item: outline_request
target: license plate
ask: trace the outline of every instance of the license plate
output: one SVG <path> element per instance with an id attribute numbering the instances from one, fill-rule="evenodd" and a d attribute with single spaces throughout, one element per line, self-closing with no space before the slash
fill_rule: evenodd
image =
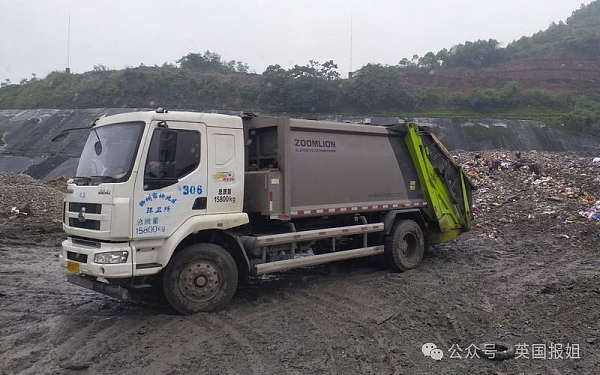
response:
<path id="1" fill-rule="evenodd" d="M 73 273 L 79 274 L 80 272 L 80 264 L 76 262 L 71 261 L 67 261 L 67 270 Z"/>

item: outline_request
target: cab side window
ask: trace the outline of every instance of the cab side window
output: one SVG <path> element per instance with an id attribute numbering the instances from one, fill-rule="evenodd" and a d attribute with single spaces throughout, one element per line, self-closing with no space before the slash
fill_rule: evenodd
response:
<path id="1" fill-rule="evenodd" d="M 192 130 L 180 130 L 157 128 L 153 133 L 149 148 L 144 172 L 145 184 L 145 190 L 150 190 L 171 185 L 177 182 L 177 180 L 190 173 L 198 167 L 200 160 L 200 133 Z M 169 183 L 156 183 L 162 180 L 170 180 Z"/>

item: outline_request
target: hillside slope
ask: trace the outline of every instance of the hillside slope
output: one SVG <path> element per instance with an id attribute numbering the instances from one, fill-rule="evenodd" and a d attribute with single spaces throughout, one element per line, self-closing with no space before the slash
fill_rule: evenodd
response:
<path id="1" fill-rule="evenodd" d="M 405 58 L 401 62 L 401 75 L 412 92 L 417 92 L 424 89 L 438 89 L 442 92 L 457 91 L 468 92 L 478 88 L 499 88 L 512 81 L 517 82 L 524 89 L 540 88 L 590 94 L 596 97 L 600 92 L 600 1 L 596 0 L 575 10 L 564 22 L 552 23 L 546 30 L 542 30 L 531 36 L 524 36 L 502 48 L 496 39 L 467 42 L 434 53 L 430 52 L 412 62 Z"/>
<path id="2" fill-rule="evenodd" d="M 400 69 L 400 76 L 405 86 L 411 93 L 416 94 L 426 89 L 435 89 L 441 93 L 462 92 L 468 93 L 478 88 L 498 89 L 511 82 L 516 82 L 521 88 L 526 89 L 542 88 L 547 90 L 587 94 L 593 96 L 600 95 L 600 55 L 597 59 L 558 58 L 540 58 L 530 57 L 500 62 L 492 66 L 474 69 L 462 67 L 443 69 Z"/>

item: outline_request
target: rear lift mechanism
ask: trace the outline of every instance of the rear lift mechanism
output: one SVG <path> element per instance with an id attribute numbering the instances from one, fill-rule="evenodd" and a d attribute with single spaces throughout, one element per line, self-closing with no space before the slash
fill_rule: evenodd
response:
<path id="1" fill-rule="evenodd" d="M 439 175 L 430 159 L 431 150 L 425 144 L 416 124 L 406 123 L 406 132 L 405 140 L 416 169 L 423 194 L 429 203 L 427 209 L 432 218 L 435 218 L 440 228 L 432 228 L 431 236 L 434 243 L 449 241 L 455 238 L 461 233 L 470 229 L 471 221 L 471 212 L 469 204 L 470 198 L 468 194 L 467 185 L 472 185 L 460 166 L 455 163 L 451 155 L 433 134 L 430 135 L 434 145 L 438 147 L 441 154 L 447 159 L 447 163 L 458 172 L 458 177 L 460 181 L 460 197 L 454 196 L 449 184 Z"/>

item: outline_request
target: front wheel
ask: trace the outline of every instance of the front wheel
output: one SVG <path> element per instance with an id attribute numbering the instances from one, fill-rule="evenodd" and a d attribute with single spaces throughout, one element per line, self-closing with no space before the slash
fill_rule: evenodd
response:
<path id="1" fill-rule="evenodd" d="M 202 243 L 190 246 L 175 254 L 165 269 L 163 279 L 163 289 L 167 300 L 174 309 L 183 314 L 191 314 L 199 312 L 213 312 L 223 309 L 234 295 L 238 285 L 238 271 L 234 260 L 228 252 L 218 245 L 207 243 Z"/>
<path id="2" fill-rule="evenodd" d="M 385 244 L 385 254 L 388 262 L 395 271 L 406 271 L 417 267 L 422 260 L 425 248 L 423 233 L 420 226 L 415 221 L 407 219 L 395 222 L 392 231 Z"/>

